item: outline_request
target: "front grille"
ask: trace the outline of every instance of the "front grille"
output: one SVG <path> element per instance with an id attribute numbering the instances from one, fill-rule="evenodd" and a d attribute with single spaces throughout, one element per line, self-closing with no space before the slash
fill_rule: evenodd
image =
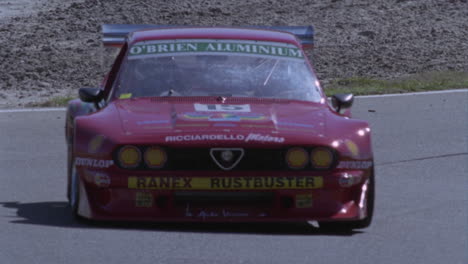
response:
<path id="1" fill-rule="evenodd" d="M 213 160 L 210 154 L 210 149 L 206 148 L 200 149 L 196 148 L 194 149 L 166 149 L 169 158 L 166 169 L 171 170 L 222 170 Z M 230 170 L 236 171 L 251 170 L 282 170 L 287 168 L 284 159 L 284 155 L 285 151 L 272 149 L 245 149 L 243 157 L 237 165 Z"/>

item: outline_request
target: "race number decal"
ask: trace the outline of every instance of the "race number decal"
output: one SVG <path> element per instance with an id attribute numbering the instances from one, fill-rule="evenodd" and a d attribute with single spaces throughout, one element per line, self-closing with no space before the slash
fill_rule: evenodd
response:
<path id="1" fill-rule="evenodd" d="M 214 112 L 250 112 L 250 105 L 248 104 L 240 105 L 236 105 L 216 104 L 194 104 L 195 111 Z"/>

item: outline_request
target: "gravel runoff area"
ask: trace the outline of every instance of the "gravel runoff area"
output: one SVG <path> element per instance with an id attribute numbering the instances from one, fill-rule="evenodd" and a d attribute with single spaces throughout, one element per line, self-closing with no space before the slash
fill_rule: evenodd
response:
<path id="1" fill-rule="evenodd" d="M 199 0 L 166 1 L 148 0 L 0 0 L 0 107 L 20 107 L 32 102 L 44 101 L 53 97 L 74 95 L 79 87 L 97 87 L 108 67 L 104 67 L 100 28 L 102 23 L 140 23 L 223 26 L 256 25 L 314 25 L 316 32 L 316 46 L 311 56 L 319 77 L 325 84 L 334 79 L 358 76 L 387 79 L 397 78 L 419 73 L 450 70 L 468 72 L 468 0 L 297 0 L 293 1 L 271 0 L 245 0 L 241 1 Z"/>

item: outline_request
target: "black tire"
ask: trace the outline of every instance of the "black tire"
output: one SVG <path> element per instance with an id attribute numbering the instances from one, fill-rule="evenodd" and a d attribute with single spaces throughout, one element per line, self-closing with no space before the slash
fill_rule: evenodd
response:
<path id="1" fill-rule="evenodd" d="M 70 204 L 71 198 L 71 175 L 73 171 L 72 170 L 71 160 L 70 156 L 71 156 L 70 152 L 68 150 L 67 157 L 67 178 L 66 195 L 67 199 Z"/>
<path id="2" fill-rule="evenodd" d="M 70 187 L 70 195 L 69 204 L 71 212 L 72 217 L 77 220 L 80 220 L 82 217 L 78 215 L 79 202 L 80 196 L 79 194 L 80 184 L 77 173 L 73 164 L 72 171 Z"/>
<path id="3" fill-rule="evenodd" d="M 373 217 L 375 197 L 375 181 L 374 170 L 372 170 L 372 174 L 369 179 L 369 187 L 367 199 L 367 215 L 364 219 L 353 221 L 330 221 L 318 222 L 321 229 L 329 231 L 340 231 L 356 229 L 361 229 L 369 227 L 371 225 Z"/>

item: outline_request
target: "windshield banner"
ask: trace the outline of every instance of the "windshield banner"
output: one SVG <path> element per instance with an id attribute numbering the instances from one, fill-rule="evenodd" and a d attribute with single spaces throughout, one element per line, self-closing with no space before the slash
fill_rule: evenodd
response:
<path id="1" fill-rule="evenodd" d="M 132 58 L 149 55 L 163 55 L 165 56 L 183 53 L 185 54 L 190 53 L 197 55 L 205 54 L 209 55 L 222 54 L 255 55 L 281 58 L 288 58 L 303 59 L 303 55 L 301 50 L 293 45 L 284 43 L 266 42 L 254 41 L 242 42 L 219 40 L 201 40 L 179 41 L 175 41 L 170 42 L 166 41 L 138 43 L 131 48 L 128 55 Z"/>

